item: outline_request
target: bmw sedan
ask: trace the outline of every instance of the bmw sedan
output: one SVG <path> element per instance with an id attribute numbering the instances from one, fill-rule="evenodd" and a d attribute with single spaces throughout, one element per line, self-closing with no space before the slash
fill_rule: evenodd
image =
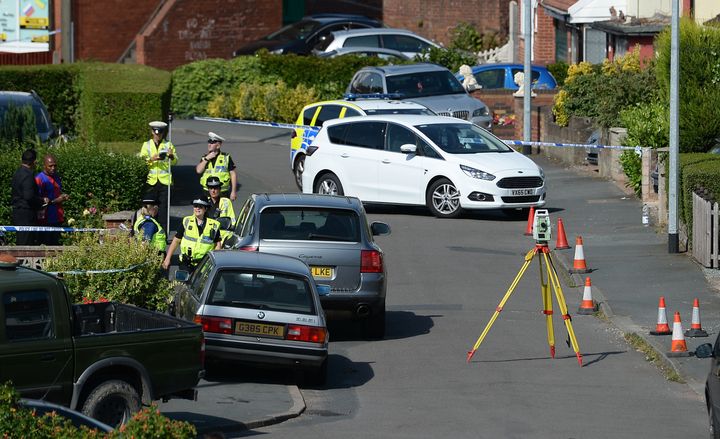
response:
<path id="1" fill-rule="evenodd" d="M 446 218 L 458 217 L 462 209 L 513 209 L 545 206 L 545 178 L 543 170 L 529 158 L 515 151 L 489 132 L 471 123 L 450 117 L 405 115 L 385 115 L 347 118 L 327 121 L 308 148 L 302 178 L 304 193 L 341 194 L 357 197 L 364 202 L 415 205 L 426 205 L 435 216 Z"/>

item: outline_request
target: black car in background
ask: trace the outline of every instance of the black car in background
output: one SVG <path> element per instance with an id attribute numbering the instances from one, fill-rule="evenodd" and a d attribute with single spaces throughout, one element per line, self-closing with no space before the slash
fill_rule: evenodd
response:
<path id="1" fill-rule="evenodd" d="M 277 54 L 294 53 L 304 55 L 310 54 L 314 46 L 321 42 L 333 31 L 355 29 L 384 27 L 380 21 L 360 15 L 344 14 L 316 14 L 305 17 L 299 21 L 288 25 L 258 40 L 249 43 L 234 51 L 233 56 L 250 55 L 261 49 L 266 49 L 270 52 Z"/>
<path id="2" fill-rule="evenodd" d="M 47 108 L 38 94 L 33 91 L 29 92 L 11 91 L 0 91 L 0 125 L 4 122 L 6 114 L 11 107 L 21 107 L 30 106 L 33 112 L 38 136 L 42 142 L 47 142 L 58 135 L 58 131 L 52 123 Z"/>

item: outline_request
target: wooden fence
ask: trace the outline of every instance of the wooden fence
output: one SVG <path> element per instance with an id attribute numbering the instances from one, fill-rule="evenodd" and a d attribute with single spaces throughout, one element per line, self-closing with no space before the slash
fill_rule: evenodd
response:
<path id="1" fill-rule="evenodd" d="M 692 246 L 692 254 L 695 259 L 706 268 L 720 268 L 720 253 L 718 248 L 720 243 L 720 207 L 718 203 L 709 201 L 694 192 L 693 197 Z"/>

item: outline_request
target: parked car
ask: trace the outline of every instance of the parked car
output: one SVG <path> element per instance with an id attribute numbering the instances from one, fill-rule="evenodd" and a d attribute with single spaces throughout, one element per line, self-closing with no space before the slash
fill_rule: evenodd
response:
<path id="1" fill-rule="evenodd" d="M 518 90 L 518 85 L 514 82 L 514 77 L 516 73 L 524 72 L 524 65 L 511 63 L 490 63 L 471 67 L 472 73 L 481 89 L 509 89 Z M 558 86 L 555 79 L 545 66 L 531 65 L 532 83 L 532 88 L 536 90 L 539 89 L 554 89 Z M 456 76 L 461 83 L 464 79 L 463 74 L 457 73 Z"/>
<path id="2" fill-rule="evenodd" d="M 306 149 L 325 121 L 332 119 L 354 116 L 380 114 L 422 114 L 431 115 L 436 113 L 422 105 L 414 102 L 395 100 L 391 100 L 389 95 L 378 94 L 359 97 L 350 94 L 345 100 L 321 101 L 304 106 L 297 119 L 295 124 L 305 126 L 301 128 L 295 128 L 291 134 L 290 153 L 290 163 L 298 188 L 302 190 L 302 174 Z"/>
<path id="3" fill-rule="evenodd" d="M 38 135 L 42 142 L 47 142 L 62 133 L 53 125 L 47 108 L 38 94 L 33 91 L 29 92 L 9 91 L 0 91 L 0 123 L 2 123 L 6 113 L 10 107 L 16 107 L 31 106 L 35 119 L 35 123 Z"/>
<path id="4" fill-rule="evenodd" d="M 374 57 L 393 63 L 408 61 L 413 58 L 397 50 L 379 47 L 361 47 L 344 47 L 324 52 L 317 53 L 317 56 L 321 58 L 332 58 L 349 55 L 367 57 Z"/>
<path id="5" fill-rule="evenodd" d="M 154 400 L 175 398 L 194 399 L 197 393 L 195 387 L 203 373 L 203 337 L 201 326 L 164 314 L 114 302 L 71 305 L 64 283 L 60 279 L 48 273 L 22 266 L 3 258 L 0 268 L 0 336 L 0 382 L 11 381 L 22 397 L 41 399 L 66 406 L 114 427 L 129 420 L 133 413 Z"/>
<path id="6" fill-rule="evenodd" d="M 419 103 L 429 108 L 439 115 L 450 116 L 469 121 L 488 130 L 492 130 L 492 118 L 489 113 L 488 108 L 482 101 L 469 95 L 460 82 L 448 69 L 438 65 L 426 63 L 419 64 L 370 67 L 365 67 L 356 72 L 345 92 L 355 94 L 378 93 L 395 94 L 407 100 Z"/>
<path id="7" fill-rule="evenodd" d="M 340 30 L 370 28 L 379 28 L 384 25 L 378 20 L 359 15 L 345 14 L 316 14 L 305 17 L 299 21 L 288 25 L 256 41 L 247 44 L 234 51 L 233 56 L 250 55 L 261 49 L 266 49 L 270 52 L 277 54 L 294 53 L 304 55 L 310 54 L 315 46 L 323 41 L 331 32 Z"/>
<path id="8" fill-rule="evenodd" d="M 104 433 L 109 433 L 114 430 L 112 427 L 97 420 L 87 416 L 79 412 L 60 405 L 40 400 L 23 398 L 19 400 L 20 407 L 34 411 L 37 416 L 43 416 L 46 414 L 54 413 L 60 417 L 68 420 L 76 427 L 86 427 Z"/>
<path id="9" fill-rule="evenodd" d="M 369 224 L 362 203 L 355 197 L 310 195 L 293 193 L 289 194 L 251 194 L 241 208 L 235 232 L 237 240 L 232 244 L 232 248 L 254 252 L 275 253 L 299 258 L 308 265 L 316 281 L 331 286 L 330 294 L 319 297 L 328 318 L 352 320 L 360 323 L 366 336 L 370 338 L 383 338 L 385 331 L 385 309 L 387 278 L 383 252 L 374 241 L 374 236 L 390 234 L 390 226 L 381 222 L 373 222 Z"/>
<path id="10" fill-rule="evenodd" d="M 410 58 L 419 55 L 433 47 L 440 48 L 440 45 L 432 41 L 405 29 L 379 28 L 374 28 L 370 29 L 356 29 L 337 31 L 333 32 L 313 48 L 313 53 L 329 52 L 340 48 L 353 47 L 378 47 L 396 50 L 403 53 Z"/>
<path id="11" fill-rule="evenodd" d="M 705 386 L 705 393 L 706 405 L 709 417 L 710 437 L 716 439 L 720 439 L 720 376 L 717 371 L 720 370 L 720 334 L 713 344 L 707 343 L 701 345 L 696 348 L 695 355 L 698 358 L 712 358 Z"/>
<path id="12" fill-rule="evenodd" d="M 443 218 L 457 217 L 463 209 L 509 209 L 540 207 L 545 204 L 545 180 L 543 170 L 529 158 L 515 151 L 490 133 L 469 122 L 450 117 L 403 115 L 385 115 L 338 119 L 326 122 L 308 149 L 303 176 L 303 193 L 347 195 L 360 198 L 363 202 L 414 205 L 426 205 L 435 216 Z"/>
<path id="13" fill-rule="evenodd" d="M 319 294 L 328 294 L 329 287 L 317 287 L 306 263 L 295 258 L 256 252 L 222 250 L 210 252 L 188 280 L 187 272 L 178 271 L 175 277 L 186 282 L 177 288 L 173 310 L 178 316 L 201 324 L 205 333 L 207 359 L 222 359 L 254 364 L 300 368 L 312 383 L 323 384 L 327 376 L 328 334 L 324 313 L 319 300 Z"/>

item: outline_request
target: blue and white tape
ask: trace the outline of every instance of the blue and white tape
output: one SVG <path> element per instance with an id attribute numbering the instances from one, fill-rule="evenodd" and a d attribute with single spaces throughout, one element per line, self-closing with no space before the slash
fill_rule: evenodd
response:
<path id="1" fill-rule="evenodd" d="M 0 226 L 0 231 L 5 232 L 90 232 L 105 231 L 110 229 L 94 228 L 83 228 L 61 227 L 39 226 Z"/>
<path id="2" fill-rule="evenodd" d="M 302 147 L 304 150 L 312 141 L 320 130 L 321 127 L 270 122 L 254 121 L 234 119 L 203 117 L 194 117 L 194 120 L 212 122 L 271 127 L 294 129 L 304 129 Z M 579 148 L 600 149 L 635 150 L 640 147 L 634 146 L 606 145 L 571 143 L 541 142 L 514 140 L 501 140 L 508 145 L 517 146 L 538 146 L 561 147 Z"/>

